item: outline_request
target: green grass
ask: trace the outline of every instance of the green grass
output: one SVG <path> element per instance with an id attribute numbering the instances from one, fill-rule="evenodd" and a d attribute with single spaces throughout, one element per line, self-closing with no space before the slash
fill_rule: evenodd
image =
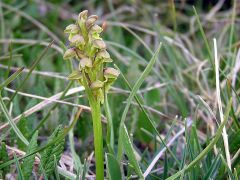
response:
<path id="1" fill-rule="evenodd" d="M 105 103 L 100 109 L 103 132 L 104 172 L 101 174 L 110 179 L 238 179 L 240 175 L 240 124 L 239 119 L 240 91 L 239 66 L 240 58 L 239 45 L 240 33 L 238 4 L 236 0 L 230 3 L 206 4 L 202 1 L 192 4 L 186 1 L 122 1 L 102 1 L 96 0 L 80 2 L 63 0 L 54 1 L 1 0 L 0 6 L 0 180 L 10 174 L 19 179 L 87 179 L 96 178 L 96 161 L 94 151 L 94 129 L 92 123 L 91 112 L 86 93 L 79 84 L 68 80 L 68 75 L 78 66 L 76 61 L 63 61 L 63 53 L 68 45 L 67 38 L 63 32 L 66 26 L 74 22 L 79 12 L 85 9 L 99 16 L 98 25 L 105 24 L 102 34 L 114 63 L 110 66 L 118 68 L 121 73 L 106 97 L 104 97 Z"/>

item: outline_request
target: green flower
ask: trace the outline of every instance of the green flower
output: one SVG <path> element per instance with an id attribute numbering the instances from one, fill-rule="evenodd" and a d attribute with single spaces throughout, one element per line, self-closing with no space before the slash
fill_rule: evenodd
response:
<path id="1" fill-rule="evenodd" d="M 94 15 L 88 16 L 88 11 L 86 10 L 79 14 L 76 24 L 71 24 L 67 26 L 64 32 L 68 35 L 68 39 L 70 43 L 70 48 L 66 51 L 64 55 L 64 59 L 68 59 L 75 58 L 79 61 L 79 68 L 71 73 L 69 76 L 69 80 L 77 80 L 81 85 L 85 86 L 85 89 L 90 89 L 95 97 L 97 99 L 103 102 L 103 92 L 106 92 L 117 78 L 119 73 L 116 69 L 112 68 L 104 68 L 106 64 L 112 62 L 110 55 L 107 51 L 107 47 L 105 43 L 102 39 L 100 35 L 102 33 L 103 29 L 99 26 L 95 24 L 99 16 Z"/>
<path id="2" fill-rule="evenodd" d="M 74 48 L 71 48 L 69 49 L 65 52 L 63 57 L 64 59 L 68 59 L 72 58 L 76 56 L 76 52 L 75 52 Z"/>

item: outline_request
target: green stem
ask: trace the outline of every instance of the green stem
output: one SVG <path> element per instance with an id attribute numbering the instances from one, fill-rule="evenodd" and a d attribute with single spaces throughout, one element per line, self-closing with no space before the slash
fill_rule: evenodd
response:
<path id="1" fill-rule="evenodd" d="M 93 123 L 94 137 L 95 158 L 96 162 L 96 180 L 103 180 L 104 178 L 104 168 L 103 149 L 103 139 L 102 132 L 101 115 L 101 111 L 100 100 L 94 96 L 94 95 L 89 87 L 87 79 L 85 74 L 83 71 L 83 84 L 85 88 L 86 93 L 88 97 L 89 102 L 91 109 Z"/>
<path id="2" fill-rule="evenodd" d="M 102 129 L 101 118 L 101 114 L 100 101 L 96 100 L 90 95 L 88 98 L 89 98 L 90 107 L 91 107 L 93 123 L 94 137 L 95 156 L 96 164 L 96 179 L 99 180 L 103 180 L 104 178 L 104 172 L 103 153 L 103 142 Z"/>

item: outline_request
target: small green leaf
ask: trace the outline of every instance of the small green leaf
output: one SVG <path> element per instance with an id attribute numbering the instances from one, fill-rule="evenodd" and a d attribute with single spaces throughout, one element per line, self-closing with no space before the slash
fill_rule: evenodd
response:
<path id="1" fill-rule="evenodd" d="M 35 159 L 35 155 L 36 154 L 32 155 L 24 159 L 22 166 L 23 175 L 25 179 L 29 179 L 32 173 L 32 171 Z M 27 155 L 37 150 L 37 145 L 38 131 L 36 131 L 32 137 L 26 152 Z"/>
<path id="2" fill-rule="evenodd" d="M 48 143 L 53 143 L 53 144 L 45 149 L 42 154 L 41 159 L 42 166 L 48 176 L 52 171 L 53 173 L 54 167 L 54 156 L 55 154 L 56 158 L 57 163 L 60 159 L 62 151 L 63 153 L 65 139 L 62 140 L 62 141 L 54 143 L 59 137 L 64 136 L 63 126 L 59 125 L 48 139 Z"/>
<path id="3" fill-rule="evenodd" d="M 15 153 L 14 154 L 14 158 L 17 169 L 18 174 L 17 172 L 18 178 L 18 180 L 24 180 L 24 178 L 21 168 L 17 159 L 17 157 Z"/>
<path id="4" fill-rule="evenodd" d="M 143 179 L 143 175 L 137 160 L 135 154 L 133 146 L 129 136 L 125 125 L 124 125 L 121 130 L 122 131 L 123 139 L 123 143 L 124 149 L 128 157 L 130 162 L 133 166 L 140 179 Z"/>
<path id="5" fill-rule="evenodd" d="M 0 162 L 1 164 L 6 162 L 9 161 L 9 158 L 7 150 L 6 145 L 3 141 L 1 144 L 0 153 Z M 5 176 L 9 171 L 10 169 L 10 166 L 6 166 L 6 167 L 2 169 L 2 174 L 4 178 Z"/>
<path id="6" fill-rule="evenodd" d="M 27 125 L 27 120 L 24 115 L 23 115 L 17 125 L 19 129 L 24 136 L 25 137 L 29 137 L 29 133 L 30 131 Z M 24 151 L 26 150 L 26 145 L 21 141 L 22 140 L 18 138 L 17 141 L 18 148 Z"/>
<path id="7" fill-rule="evenodd" d="M 54 163 L 55 175 L 57 180 L 61 180 L 60 179 L 57 166 L 57 160 L 55 154 L 54 157 Z"/>
<path id="8" fill-rule="evenodd" d="M 116 158 L 111 154 L 107 153 L 106 155 L 107 165 L 107 171 L 109 180 L 122 180 L 122 177 L 120 167 L 118 162 Z"/>

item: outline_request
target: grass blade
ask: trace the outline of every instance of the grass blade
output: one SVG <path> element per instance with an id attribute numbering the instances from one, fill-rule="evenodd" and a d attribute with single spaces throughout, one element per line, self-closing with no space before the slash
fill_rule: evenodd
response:
<path id="1" fill-rule="evenodd" d="M 148 122 L 159 138 L 161 142 L 162 142 L 164 147 L 169 151 L 171 156 L 175 159 L 175 160 L 180 166 L 180 163 L 177 158 L 174 154 L 168 147 L 165 141 L 166 140 L 163 140 L 161 136 L 157 130 L 155 123 L 150 117 L 145 109 L 141 103 L 143 101 L 139 95 L 138 97 L 137 93 L 134 97 L 134 98 L 142 111 L 146 117 Z M 119 71 L 120 72 L 125 83 L 128 87 L 131 92 L 132 90 L 132 88 L 125 76 L 123 74 L 121 70 L 115 65 L 115 66 Z M 160 150 L 162 148 L 161 146 Z"/>
<path id="2" fill-rule="evenodd" d="M 206 180 L 210 179 L 214 179 L 214 178 L 218 171 L 219 165 L 220 167 L 221 161 L 220 156 L 217 156 L 209 169 L 209 170 L 206 174 L 203 179 Z"/>
<path id="3" fill-rule="evenodd" d="M 224 127 L 227 122 L 229 116 L 230 108 L 231 110 L 232 99 L 230 99 L 229 103 L 228 103 L 226 111 L 224 115 L 224 120 L 219 127 L 217 131 L 215 136 L 209 144 L 195 159 L 187 166 L 180 171 L 179 171 L 170 177 L 166 179 L 168 180 L 172 180 L 178 178 L 182 173 L 183 172 L 189 171 L 191 168 L 195 168 L 193 167 L 202 160 L 205 156 L 213 147 L 218 141 L 221 136 L 222 131 Z"/>
<path id="4" fill-rule="evenodd" d="M 52 45 L 54 41 L 52 41 L 43 51 L 40 55 L 33 63 L 31 66 L 31 67 L 28 73 L 24 79 L 21 84 L 16 90 L 14 94 L 12 96 L 9 102 L 11 102 L 17 94 L 18 91 L 23 87 L 25 83 L 28 79 L 35 68 L 42 59 L 44 55 L 45 55 L 48 50 Z"/>
<path id="5" fill-rule="evenodd" d="M 123 136 L 123 143 L 124 149 L 128 157 L 130 162 L 133 166 L 140 179 L 143 179 L 143 175 L 137 160 L 135 154 L 133 146 L 127 131 L 126 125 L 125 127 L 125 124 L 123 128 L 122 126 L 122 133 L 121 133 Z"/>
<path id="6" fill-rule="evenodd" d="M 25 145 L 29 145 L 29 142 L 28 141 L 21 132 L 13 121 L 9 114 L 7 109 L 5 105 L 1 96 L 0 94 L 0 108 L 8 121 L 11 126 L 18 137 Z"/>
<path id="7" fill-rule="evenodd" d="M 13 74 L 0 85 L 0 91 L 14 80 L 18 77 L 19 74 L 23 71 L 24 67 L 19 68 L 14 74 Z"/>
<path id="8" fill-rule="evenodd" d="M 83 166 L 79 157 L 74 148 L 75 147 L 74 138 L 74 133 L 72 128 L 69 132 L 69 140 L 70 148 L 73 158 L 75 169 L 77 169 L 77 173 L 79 173 L 83 171 Z M 79 109 L 76 114 L 77 115 L 72 115 L 75 116 L 71 118 L 73 119 L 71 120 L 76 121 L 78 120 L 80 115 L 82 111 L 82 109 Z"/>
<path id="9" fill-rule="evenodd" d="M 19 163 L 17 157 L 15 153 L 14 154 L 14 159 L 17 169 L 18 175 L 18 179 L 20 180 L 24 180 L 24 177 Z"/>
<path id="10" fill-rule="evenodd" d="M 109 94 L 105 93 L 104 98 L 104 109 L 107 119 L 108 123 L 107 124 L 107 135 L 106 140 L 109 151 L 110 152 L 113 154 L 114 154 L 114 150 L 113 152 L 114 146 L 114 128 L 112 118 L 111 112 L 108 101 L 108 95 Z"/>
<path id="11" fill-rule="evenodd" d="M 193 7 L 193 8 L 195 15 L 197 19 L 198 26 L 199 26 L 202 37 L 204 41 L 204 43 L 206 47 L 209 58 L 209 62 L 210 62 L 213 68 L 214 68 L 213 58 L 212 55 L 211 51 L 207 38 L 205 34 L 199 18 L 199 16 L 194 6 Z"/>
<path id="12" fill-rule="evenodd" d="M 213 39 L 214 43 L 214 50 L 215 64 L 216 82 L 216 88 L 217 100 L 218 106 L 220 117 L 221 122 L 225 121 L 224 120 L 224 117 L 222 107 L 221 94 L 220 90 L 220 86 L 219 67 L 219 63 L 217 51 L 217 44 L 216 39 Z M 231 161 L 229 149 L 228 137 L 226 129 L 226 128 L 224 125 L 222 134 L 224 145 L 226 158 L 229 169 L 231 170 Z"/>
<path id="13" fill-rule="evenodd" d="M 132 91 L 129 96 L 127 100 L 127 104 L 126 105 L 123 113 L 121 118 L 120 127 L 119 135 L 118 154 L 118 161 L 120 161 L 122 154 L 122 145 L 121 138 L 122 134 L 121 133 L 121 129 L 124 125 L 124 122 L 126 118 L 127 114 L 128 111 L 131 103 L 138 90 L 146 77 L 150 72 L 156 60 L 160 50 L 162 43 L 160 43 L 155 53 L 147 66 L 144 71 L 139 78 L 134 86 Z"/>
<path id="14" fill-rule="evenodd" d="M 162 43 L 160 43 L 158 48 L 150 61 L 143 73 L 141 74 L 140 78 L 139 78 L 134 86 L 132 91 L 129 96 L 127 100 L 127 103 L 122 116 L 121 120 L 120 125 L 123 125 L 126 118 L 126 116 L 130 106 L 132 100 L 136 94 L 138 90 L 142 84 L 144 80 L 150 72 L 156 60 L 160 50 Z"/>

